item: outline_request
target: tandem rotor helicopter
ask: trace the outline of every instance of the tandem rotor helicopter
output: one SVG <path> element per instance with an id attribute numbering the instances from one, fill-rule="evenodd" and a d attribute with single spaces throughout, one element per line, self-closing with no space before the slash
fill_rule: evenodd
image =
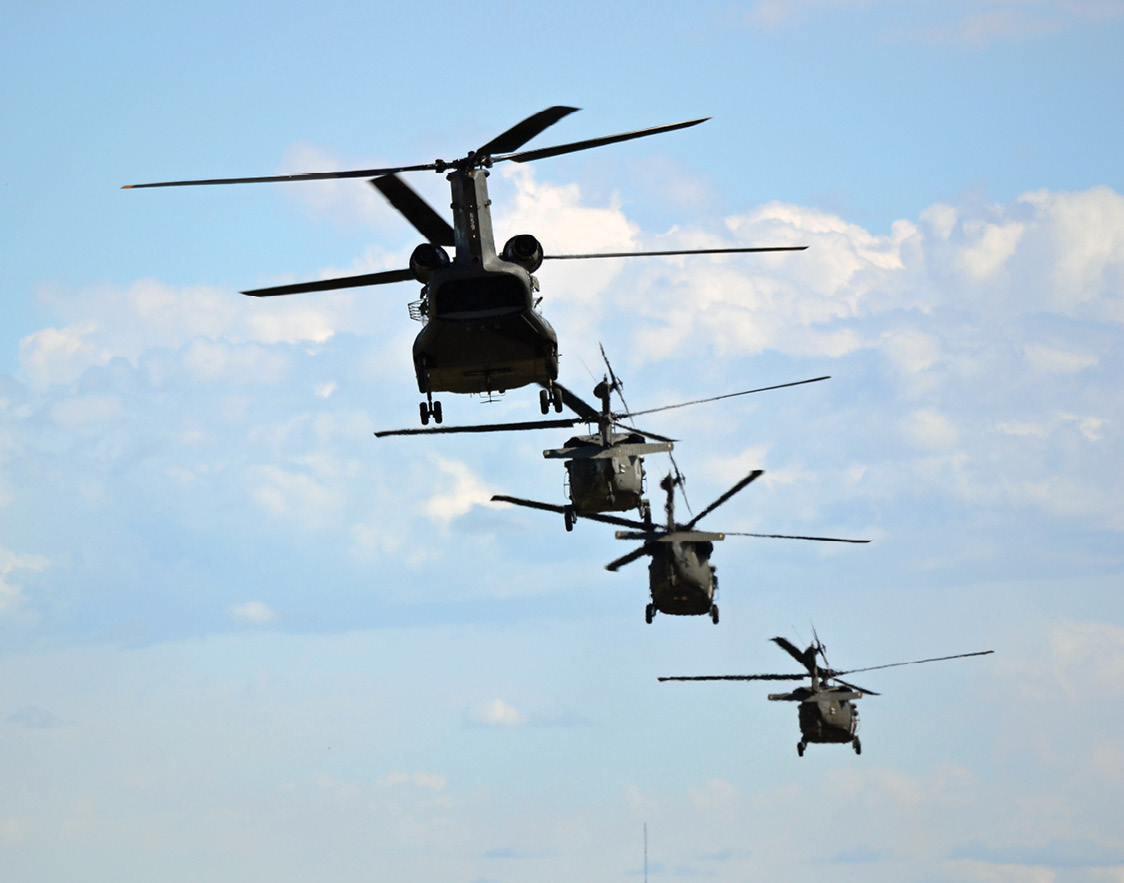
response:
<path id="1" fill-rule="evenodd" d="M 770 639 L 806 668 L 807 674 L 771 674 L 659 677 L 658 681 L 738 681 L 803 680 L 810 677 L 810 684 L 786 693 L 768 695 L 768 700 L 799 702 L 799 721 L 802 737 L 797 746 L 798 755 L 802 757 L 809 743 L 851 743 L 856 755 L 861 754 L 861 742 L 856 733 L 858 722 L 858 709 L 853 703 L 863 696 L 880 694 L 842 680 L 843 675 L 908 665 L 986 655 L 995 652 L 990 650 L 840 671 L 831 669 L 826 658 L 824 646 L 815 635 L 814 642 L 802 651 L 782 636 Z M 819 667 L 817 659 L 823 659 L 823 668 Z"/>
<path id="2" fill-rule="evenodd" d="M 755 247 L 564 255 L 545 254 L 542 244 L 531 234 L 516 234 L 498 253 L 494 243 L 486 179 L 490 168 L 499 161 L 527 162 L 695 126 L 707 117 L 534 150 L 519 151 L 526 142 L 578 108 L 554 105 L 527 118 L 460 159 L 386 168 L 252 177 L 188 180 L 126 185 L 124 189 L 181 186 L 366 178 L 428 240 L 414 248 L 408 268 L 245 291 L 246 296 L 267 297 L 412 281 L 422 283 L 421 300 L 410 304 L 410 316 L 424 324 L 412 347 L 418 390 L 426 397 L 418 407 L 422 424 L 442 423 L 442 409 L 435 392 L 490 395 L 538 383 L 542 413 L 561 412 L 564 399 L 556 387 L 559 353 L 556 333 L 537 308 L 539 283 L 533 274 L 545 260 L 797 251 L 807 246 Z M 452 194 L 452 226 L 397 175 L 415 171 L 447 172 Z M 451 260 L 447 248 L 455 248 Z"/>
<path id="3" fill-rule="evenodd" d="M 569 504 L 562 507 L 499 494 L 492 499 L 563 514 L 566 531 L 572 531 L 577 518 L 601 513 L 637 510 L 646 525 L 651 525 L 651 508 L 643 495 L 645 474 L 643 460 L 644 455 L 673 451 L 673 440 L 652 432 L 625 425 L 623 420 L 677 408 L 830 379 L 825 376 L 631 412 L 623 396 L 622 385 L 601 346 L 606 375 L 592 390 L 600 403 L 599 411 L 559 383 L 553 384 L 564 404 L 578 416 L 551 420 L 379 431 L 375 437 L 491 432 L 571 427 L 584 423 L 597 426 L 596 433 L 571 437 L 562 448 L 542 451 L 545 459 L 565 460 Z M 625 410 L 611 410 L 611 396 L 617 394 Z M 621 526 L 629 526 L 629 522 L 618 521 Z"/>
<path id="4" fill-rule="evenodd" d="M 614 533 L 617 539 L 642 540 L 642 545 L 607 565 L 606 570 L 615 571 L 647 554 L 651 559 L 649 566 L 649 589 L 651 600 L 645 607 L 645 620 L 650 625 L 657 612 L 673 615 L 709 615 L 715 625 L 719 622 L 719 610 L 716 601 L 718 584 L 715 565 L 709 564 L 714 542 L 735 536 L 865 544 L 870 540 L 736 532 L 722 533 L 695 530 L 695 524 L 765 473 L 755 469 L 685 524 L 679 524 L 674 517 L 674 491 L 684 483 L 681 475 L 667 475 L 659 485 L 666 491 L 666 528 L 601 514 L 588 514 L 590 519 L 631 529 Z M 563 507 L 495 494 L 492 499 L 543 510 L 562 512 Z"/>

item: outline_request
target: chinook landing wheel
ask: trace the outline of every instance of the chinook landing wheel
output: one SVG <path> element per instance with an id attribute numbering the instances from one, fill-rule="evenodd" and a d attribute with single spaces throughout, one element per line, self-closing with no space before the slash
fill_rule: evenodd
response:
<path id="1" fill-rule="evenodd" d="M 651 624 L 653 620 L 655 612 L 655 609 L 653 604 L 650 603 L 646 605 L 645 614 L 645 620 L 647 624 Z"/>
<path id="2" fill-rule="evenodd" d="M 551 400 L 555 413 L 561 413 L 563 409 L 563 403 L 561 393 L 557 388 L 552 386 L 551 391 Z"/>
<path id="3" fill-rule="evenodd" d="M 539 392 L 540 406 L 541 413 L 544 415 L 548 414 L 551 402 L 549 392 L 545 389 L 541 389 Z"/>
<path id="4" fill-rule="evenodd" d="M 442 409 L 440 401 L 435 401 L 431 409 L 432 416 L 435 423 L 438 424 L 442 423 Z"/>
<path id="5" fill-rule="evenodd" d="M 419 407 L 420 419 L 423 426 L 428 425 L 430 417 L 430 411 L 427 402 L 420 402 Z"/>

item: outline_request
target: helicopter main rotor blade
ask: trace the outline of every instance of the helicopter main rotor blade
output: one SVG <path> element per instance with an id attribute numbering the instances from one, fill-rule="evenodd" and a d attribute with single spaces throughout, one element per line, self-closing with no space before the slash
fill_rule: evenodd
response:
<path id="1" fill-rule="evenodd" d="M 141 189 L 163 187 L 287 182 L 352 178 L 370 178 L 412 171 L 432 171 L 449 165 L 435 162 L 423 164 L 389 168 L 307 173 L 284 175 L 185 180 L 123 185 L 121 189 Z"/>
<path id="2" fill-rule="evenodd" d="M 649 544 L 645 543 L 629 553 L 607 564 L 605 569 L 613 572 L 645 555 L 650 553 Z"/>
<path id="3" fill-rule="evenodd" d="M 878 692 L 863 688 L 833 676 L 831 679 L 844 686 L 862 695 L 868 695 L 877 696 L 882 695 Z"/>
<path id="4" fill-rule="evenodd" d="M 696 404 L 705 403 L 761 392 L 807 384 L 830 379 L 829 375 L 805 380 L 780 384 L 702 399 L 685 402 L 617 415 L 622 418 L 630 418 L 688 406 Z"/>
<path id="5" fill-rule="evenodd" d="M 770 639 L 776 644 L 788 653 L 790 656 L 803 665 L 811 672 L 814 668 L 815 650 L 814 646 L 805 651 L 801 651 L 786 638 L 778 636 Z"/>
<path id="6" fill-rule="evenodd" d="M 672 444 L 677 440 L 652 432 L 623 424 L 618 422 L 615 419 L 611 422 L 619 428 L 631 432 L 665 443 Z"/>
<path id="7" fill-rule="evenodd" d="M 561 514 L 566 513 L 567 507 L 555 504 L 551 504 L 527 499 L 498 494 L 492 496 L 491 500 L 495 502 L 504 502 L 529 508 Z M 642 523 L 601 513 L 579 514 L 577 517 L 584 518 L 614 525 L 635 528 L 643 528 Z"/>
<path id="8" fill-rule="evenodd" d="M 576 112 L 578 108 L 563 106 L 554 106 L 530 116 L 493 139 L 475 151 L 476 156 L 511 153 L 552 125 L 571 113 Z"/>
<path id="9" fill-rule="evenodd" d="M 416 428 L 382 431 L 378 431 L 373 434 L 378 438 L 396 436 L 464 433 L 478 433 L 498 431 L 513 431 L 558 428 L 569 428 L 580 422 L 575 419 L 559 419 L 555 420 L 533 421 L 501 424 L 492 424 L 461 426 L 443 426 L 431 428 Z"/>
<path id="10" fill-rule="evenodd" d="M 324 280 L 243 291 L 244 296 L 265 297 L 324 291 L 416 280 L 410 269 L 404 269 Z"/>
<path id="11" fill-rule="evenodd" d="M 858 544 L 868 544 L 870 540 L 862 540 L 841 538 L 809 536 L 753 533 L 745 532 L 727 532 L 727 536 L 740 536 L 762 538 L 792 539 L 797 540 L 829 542 L 836 542 Z"/>
<path id="12" fill-rule="evenodd" d="M 598 423 L 601 416 L 600 412 L 584 401 L 567 388 L 554 381 L 553 387 L 559 391 L 563 403 L 575 413 L 586 423 Z M 540 384 L 545 388 L 547 384 Z"/>
<path id="13" fill-rule="evenodd" d="M 993 654 L 994 650 L 988 650 L 942 657 L 895 663 L 876 666 L 839 671 L 838 673 L 832 672 L 831 677 L 838 679 L 837 675 L 846 675 L 860 672 L 864 672 L 884 669 L 886 668 L 940 661 L 979 656 Z"/>
<path id="14" fill-rule="evenodd" d="M 455 247 L 455 233 L 453 227 L 443 218 L 415 191 L 396 175 L 390 174 L 371 179 L 370 183 L 433 245 Z"/>
<path id="15" fill-rule="evenodd" d="M 808 246 L 786 246 L 784 247 L 756 247 L 701 249 L 631 252 L 576 254 L 558 255 L 544 255 L 543 260 L 577 260 L 584 259 L 664 256 L 748 253 L 799 251 L 806 250 Z"/>
<path id="16" fill-rule="evenodd" d="M 736 484 L 711 504 L 703 510 L 684 526 L 684 530 L 689 530 L 703 517 L 724 503 L 747 486 L 752 482 L 764 474 L 763 470 L 753 470 L 752 472 Z"/>
<path id="17" fill-rule="evenodd" d="M 492 156 L 494 162 L 503 161 L 527 162 L 611 144 L 633 139 L 694 126 L 710 119 L 706 117 L 682 122 L 643 129 L 615 135 L 574 142 L 554 147 L 496 156 Z"/>
<path id="18" fill-rule="evenodd" d="M 760 681 L 803 680 L 807 679 L 808 674 L 761 674 L 757 675 L 734 675 L 712 676 L 668 676 L 658 677 L 658 681 L 662 682 L 667 681 Z"/>

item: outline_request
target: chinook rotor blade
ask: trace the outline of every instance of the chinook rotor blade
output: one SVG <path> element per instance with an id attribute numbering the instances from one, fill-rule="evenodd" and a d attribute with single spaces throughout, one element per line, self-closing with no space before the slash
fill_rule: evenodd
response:
<path id="1" fill-rule="evenodd" d="M 667 681 L 768 681 L 801 680 L 807 679 L 807 674 L 761 674 L 757 675 L 735 675 L 713 676 L 670 676 L 658 677 L 658 681 L 662 682 Z"/>
<path id="2" fill-rule="evenodd" d="M 829 375 L 805 380 L 780 384 L 697 400 L 662 406 L 655 408 L 615 415 L 623 418 L 631 418 L 702 403 L 706 403 L 760 392 L 808 384 L 830 379 Z"/>
<path id="3" fill-rule="evenodd" d="M 712 511 L 717 508 L 758 478 L 764 474 L 763 470 L 753 470 L 752 472 L 736 484 L 716 500 L 703 510 L 684 526 L 684 530 L 690 530 L 699 520 Z"/>
<path id="4" fill-rule="evenodd" d="M 334 290 L 416 280 L 411 270 L 405 269 L 368 274 L 250 290 L 241 293 L 248 296 L 265 297 Z"/>
<path id="5" fill-rule="evenodd" d="M 566 106 L 554 106 L 530 116 L 493 139 L 475 151 L 476 156 L 510 153 L 517 150 L 537 135 L 566 116 L 580 109 Z"/>
<path id="6" fill-rule="evenodd" d="M 141 189 L 162 187 L 287 182 L 352 178 L 371 178 L 411 171 L 431 171 L 446 167 L 450 164 L 434 162 L 423 164 L 388 168 L 306 173 L 286 175 L 201 179 L 172 181 L 127 185 L 123 185 L 121 189 Z"/>
<path id="7" fill-rule="evenodd" d="M 782 247 L 749 247 L 651 251 L 631 252 L 601 253 L 555 255 L 544 255 L 543 260 L 581 260 L 585 259 L 666 256 L 749 253 L 801 251 L 806 250 L 808 246 L 784 246 Z"/>
<path id="8" fill-rule="evenodd" d="M 993 654 L 996 651 L 988 650 L 948 656 L 874 666 L 870 667 L 853 669 L 836 672 L 832 672 L 830 676 L 838 681 L 838 675 L 845 675 L 907 665 L 918 664 Z"/>
<path id="9" fill-rule="evenodd" d="M 741 536 L 761 538 L 769 538 L 790 539 L 810 541 L 835 542 L 858 544 L 868 544 L 871 540 L 863 540 L 840 538 L 793 535 L 769 534 L 742 532 L 727 532 L 727 536 Z"/>
<path id="10" fill-rule="evenodd" d="M 480 433 L 498 431 L 514 431 L 572 427 L 580 421 L 571 418 L 564 419 L 497 424 L 472 425 L 464 426 L 442 426 L 431 428 L 414 428 L 384 431 L 378 431 L 373 434 L 378 438 L 397 436 L 437 434 L 472 433 Z"/>
<path id="11" fill-rule="evenodd" d="M 391 174 L 371 179 L 370 183 L 431 243 L 438 246 L 455 247 L 455 233 L 453 227 L 442 217 L 415 191 L 396 175 Z"/>
<path id="12" fill-rule="evenodd" d="M 649 545 L 646 543 L 629 553 L 607 564 L 605 569 L 613 572 L 645 555 L 650 553 Z"/>
<path id="13" fill-rule="evenodd" d="M 493 156 L 493 162 L 506 161 L 527 162 L 597 147 L 665 132 L 691 127 L 706 121 L 709 117 L 643 129 L 614 135 L 574 142 L 554 147 L 527 151 L 505 155 Z"/>

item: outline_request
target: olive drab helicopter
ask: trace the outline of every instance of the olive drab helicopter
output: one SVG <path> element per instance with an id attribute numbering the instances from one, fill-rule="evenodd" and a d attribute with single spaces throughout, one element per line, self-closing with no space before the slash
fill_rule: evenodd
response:
<path id="1" fill-rule="evenodd" d="M 488 397 L 531 384 L 541 385 L 540 406 L 545 415 L 552 406 L 559 413 L 563 403 L 554 383 L 558 375 L 558 335 L 538 309 L 536 272 L 544 260 L 709 254 L 802 250 L 800 246 L 560 255 L 545 254 L 541 243 L 531 234 L 516 234 L 498 253 L 494 243 L 486 179 L 492 164 L 503 161 L 526 162 L 694 126 L 709 118 L 702 118 L 534 150 L 518 150 L 528 141 L 578 108 L 555 106 L 532 115 L 458 160 L 385 168 L 269 176 L 173 181 L 127 186 L 123 189 L 180 186 L 366 178 L 427 240 L 413 250 L 408 268 L 245 291 L 246 296 L 267 297 L 411 281 L 422 283 L 421 299 L 410 304 L 410 316 L 424 324 L 412 347 L 418 389 L 427 399 L 419 405 L 421 424 L 442 423 L 442 408 L 433 393 L 483 394 Z M 397 175 L 415 171 L 446 173 L 451 186 L 453 221 L 452 226 Z M 455 249 L 451 259 L 446 248 Z"/>
<path id="2" fill-rule="evenodd" d="M 815 635 L 814 642 L 802 651 L 782 636 L 770 639 L 806 668 L 805 674 L 773 674 L 659 677 L 659 681 L 738 681 L 803 680 L 810 677 L 810 684 L 786 693 L 768 695 L 768 700 L 799 702 L 799 723 L 802 736 L 797 745 L 798 755 L 802 757 L 809 743 L 851 743 L 855 754 L 861 754 L 862 746 L 857 734 L 858 710 L 854 703 L 864 695 L 881 695 L 843 680 L 841 676 L 900 666 L 986 655 L 995 652 L 991 650 L 839 671 L 831 669 L 826 658 L 824 646 Z M 823 662 L 822 668 L 817 664 L 820 658 Z"/>
<path id="3" fill-rule="evenodd" d="M 375 437 L 507 431 L 570 427 L 583 423 L 597 427 L 596 433 L 571 437 L 562 448 L 542 451 L 545 459 L 565 460 L 569 504 L 561 506 L 497 494 L 492 499 L 563 514 L 566 531 L 571 531 L 577 518 L 608 512 L 623 512 L 636 509 L 646 524 L 651 522 L 650 505 L 644 497 L 644 455 L 673 451 L 673 440 L 652 432 L 626 425 L 622 421 L 638 416 L 760 392 L 830 379 L 825 376 L 631 412 L 623 396 L 622 385 L 601 346 L 606 373 L 592 391 L 600 403 L 599 411 L 557 382 L 553 385 L 565 404 L 577 417 L 527 422 L 377 431 Z M 619 397 L 625 410 L 613 412 L 611 408 L 612 392 Z"/>
<path id="4" fill-rule="evenodd" d="M 679 524 L 674 517 L 674 491 L 684 483 L 680 474 L 665 476 L 660 485 L 666 494 L 665 511 L 667 519 L 665 528 L 601 514 L 590 514 L 586 518 L 631 529 L 615 533 L 616 539 L 641 540 L 643 545 L 605 566 L 607 570 L 614 571 L 646 555 L 651 558 L 649 565 L 649 588 L 651 600 L 645 607 L 645 621 L 650 624 L 657 612 L 673 615 L 709 615 L 715 625 L 719 622 L 716 568 L 710 562 L 714 542 L 723 540 L 727 536 L 739 536 L 864 544 L 870 541 L 824 537 L 734 532 L 721 533 L 695 530 L 698 522 L 762 475 L 763 470 L 754 470 L 685 524 Z M 498 495 L 491 498 L 534 508 L 556 511 L 560 507 Z"/>

